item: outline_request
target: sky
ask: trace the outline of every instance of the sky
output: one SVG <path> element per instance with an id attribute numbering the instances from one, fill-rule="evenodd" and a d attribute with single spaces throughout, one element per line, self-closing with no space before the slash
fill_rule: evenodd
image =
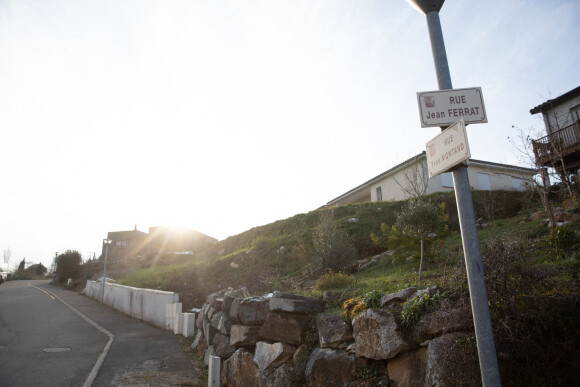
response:
<path id="1" fill-rule="evenodd" d="M 438 90 L 425 17 L 403 0 L 161 0 L 0 0 L 0 251 L 11 248 L 10 268 L 24 259 L 50 267 L 56 251 L 77 250 L 86 258 L 99 253 L 107 232 L 136 229 L 147 232 L 150 226 L 186 226 L 221 240 L 252 228 L 319 208 L 327 202 L 425 149 L 425 143 L 438 134 L 439 128 L 420 128 L 416 92 Z M 515 128 L 544 128 L 540 117 L 530 115 L 529 110 L 580 85 L 580 3 L 576 0 L 446 0 L 440 14 L 453 88 L 482 87 L 488 122 L 467 127 L 472 159 L 522 165 L 507 137 L 515 135 Z"/>

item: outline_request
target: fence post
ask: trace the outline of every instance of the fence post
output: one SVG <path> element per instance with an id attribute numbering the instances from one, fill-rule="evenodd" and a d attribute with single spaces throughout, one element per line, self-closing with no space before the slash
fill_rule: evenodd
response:
<path id="1" fill-rule="evenodd" d="M 208 382 L 208 387 L 220 387 L 221 379 L 221 357 L 211 355 L 209 358 Z"/>

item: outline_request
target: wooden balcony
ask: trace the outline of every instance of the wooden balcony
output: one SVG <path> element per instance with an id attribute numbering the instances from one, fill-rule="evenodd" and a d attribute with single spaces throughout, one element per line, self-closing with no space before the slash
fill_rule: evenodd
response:
<path id="1" fill-rule="evenodd" d="M 537 140 L 532 140 L 533 149 L 537 164 L 539 165 L 561 169 L 561 159 L 568 168 L 568 164 L 577 164 L 580 159 L 580 120 L 572 124 Z"/>

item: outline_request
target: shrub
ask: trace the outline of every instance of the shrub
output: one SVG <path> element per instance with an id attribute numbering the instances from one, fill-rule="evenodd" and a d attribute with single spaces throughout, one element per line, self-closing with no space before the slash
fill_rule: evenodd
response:
<path id="1" fill-rule="evenodd" d="M 445 293 L 441 295 L 439 291 L 433 295 L 427 293 L 413 298 L 404 303 L 401 313 L 402 325 L 409 329 L 411 329 L 420 319 L 423 315 L 435 309 L 447 295 Z"/>
<path id="2" fill-rule="evenodd" d="M 519 211 L 524 208 L 532 208 L 536 205 L 540 204 L 539 197 L 532 192 L 506 191 L 472 191 L 472 196 L 475 214 L 477 218 L 481 218 L 488 220 L 507 218 L 516 216 Z M 448 217 L 448 225 L 450 230 L 455 231 L 459 231 L 459 226 L 457 208 L 454 192 L 444 193 L 432 194 L 438 196 L 439 200 L 445 203 L 445 210 Z"/>
<path id="3" fill-rule="evenodd" d="M 260 235 L 252 241 L 251 245 L 251 249 L 253 250 L 257 250 L 269 248 L 273 248 L 275 244 L 275 240 L 264 235 Z"/>
<path id="4" fill-rule="evenodd" d="M 354 233 L 350 238 L 352 243 L 356 249 L 358 257 L 366 257 L 376 255 L 381 253 L 386 250 L 375 243 L 374 244 L 373 236 L 374 234 L 369 235 L 365 235 L 360 233 Z"/>
<path id="5" fill-rule="evenodd" d="M 567 227 L 556 227 L 551 229 L 550 233 L 542 239 L 540 245 L 546 248 L 550 254 L 554 255 L 557 259 L 563 259 L 568 258 L 569 255 L 577 250 L 580 244 L 580 238 L 577 234 L 574 229 Z"/>
<path id="6" fill-rule="evenodd" d="M 382 376 L 386 374 L 386 366 L 384 362 L 368 359 L 367 359 L 363 366 L 357 367 L 357 371 L 355 372 L 354 379 L 361 382 L 367 382 L 363 385 L 382 385 Z"/>
<path id="7" fill-rule="evenodd" d="M 381 298 L 385 295 L 385 292 L 380 290 L 373 290 L 371 291 L 366 293 L 363 297 L 363 298 L 362 302 L 366 309 L 373 308 L 380 308 L 381 304 L 380 302 Z"/>
<path id="8" fill-rule="evenodd" d="M 67 281 L 68 278 L 76 279 L 80 278 L 81 272 L 81 257 L 80 253 L 74 250 L 68 250 L 64 253 L 59 255 L 55 258 L 56 268 L 56 282 L 62 282 Z"/>
<path id="9" fill-rule="evenodd" d="M 385 294 L 385 292 L 381 290 L 373 290 L 367 293 L 361 298 L 353 298 L 348 300 L 344 302 L 342 307 L 343 313 L 352 319 L 361 312 L 366 309 L 373 308 L 380 308 L 380 300 Z"/>
<path id="10" fill-rule="evenodd" d="M 397 214 L 397 218 L 395 223 L 397 228 L 403 232 L 403 234 L 419 239 L 425 239 L 431 233 L 436 232 L 439 227 L 439 208 L 436 206 L 426 201 L 410 199 L 403 207 L 401 211 Z"/>
<path id="11" fill-rule="evenodd" d="M 557 294 L 562 291 L 567 292 L 566 286 L 562 284 L 559 274 L 564 267 L 552 265 L 547 261 L 538 266 L 530 265 L 540 251 L 526 240 L 521 240 L 512 235 L 504 234 L 485 241 L 482 245 L 482 255 L 492 322 L 497 352 L 509 355 L 498 358 L 500 369 L 507 385 L 573 385 L 578 376 L 573 366 L 580 355 L 578 331 L 580 318 L 577 306 L 580 302 L 577 294 Z M 569 238 L 563 233 L 553 229 L 548 236 L 540 241 L 541 248 L 546 242 L 553 247 L 564 250 L 568 248 Z"/>
<path id="12" fill-rule="evenodd" d="M 521 209 L 525 207 L 526 201 L 530 201 L 532 199 L 530 194 L 520 192 L 508 191 L 473 191 L 472 193 L 474 209 L 476 218 L 481 218 L 486 221 L 491 221 L 495 219 L 514 217 Z"/>
<path id="13" fill-rule="evenodd" d="M 35 264 L 27 268 L 25 271 L 27 278 L 32 278 L 45 276 L 47 272 L 47 268 L 41 263 L 37 264 Z"/>
<path id="14" fill-rule="evenodd" d="M 314 248 L 318 256 L 321 260 L 322 270 L 332 268 L 340 270 L 353 261 L 356 255 L 356 250 L 350 242 L 346 233 L 338 228 L 334 222 L 334 214 L 333 210 L 326 210 L 321 213 L 320 218 L 320 222 L 313 235 L 313 242 Z"/>
<path id="15" fill-rule="evenodd" d="M 353 298 L 344 302 L 342 310 L 345 315 L 352 319 L 353 318 L 357 315 L 364 310 L 364 306 L 363 301 L 357 298 Z"/>
<path id="16" fill-rule="evenodd" d="M 316 281 L 315 288 L 317 290 L 324 291 L 334 289 L 341 289 L 350 286 L 354 284 L 355 280 L 354 276 L 343 273 L 342 272 L 336 273 L 330 271 L 322 276 Z"/>
<path id="17" fill-rule="evenodd" d="M 486 240 L 482 245 L 481 249 L 487 288 L 488 298 L 492 319 L 498 318 L 506 313 L 511 305 L 515 304 L 516 299 L 524 290 L 527 286 L 524 280 L 524 265 L 522 264 L 527 254 L 524 246 L 518 238 L 505 234 Z"/>
<path id="18" fill-rule="evenodd" d="M 420 253 L 420 249 L 416 242 L 412 237 L 406 236 L 395 226 L 390 226 L 383 223 L 381 226 L 382 237 L 375 234 L 371 234 L 371 238 L 377 246 L 390 250 L 394 250 L 394 254 L 390 257 L 393 263 L 400 263 L 410 255 Z"/>

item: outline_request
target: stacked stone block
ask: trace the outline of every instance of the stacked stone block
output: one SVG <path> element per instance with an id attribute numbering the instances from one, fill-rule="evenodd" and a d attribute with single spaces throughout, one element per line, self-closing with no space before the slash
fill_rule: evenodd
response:
<path id="1" fill-rule="evenodd" d="M 208 365 L 211 356 L 219 357 L 219 362 L 212 360 L 212 364 L 219 364 L 219 370 L 210 370 L 211 382 L 215 384 L 215 376 L 221 369 L 221 385 L 233 386 L 321 386 L 350 385 L 359 371 L 370 364 L 381 364 L 382 379 L 386 385 L 398 386 L 411 385 L 448 385 L 448 373 L 458 369 L 454 362 L 451 369 L 445 369 L 445 355 L 471 332 L 471 317 L 463 311 L 446 308 L 426 316 L 411 331 L 401 327 L 398 315 L 402 302 L 421 294 L 412 288 L 383 297 L 381 308 L 365 310 L 351 321 L 346 321 L 338 316 L 324 313 L 324 300 L 279 292 L 258 297 L 249 297 L 247 290 L 243 288 L 215 293 L 208 296 L 196 320 L 197 334 L 192 345 L 204 358 Z"/>

